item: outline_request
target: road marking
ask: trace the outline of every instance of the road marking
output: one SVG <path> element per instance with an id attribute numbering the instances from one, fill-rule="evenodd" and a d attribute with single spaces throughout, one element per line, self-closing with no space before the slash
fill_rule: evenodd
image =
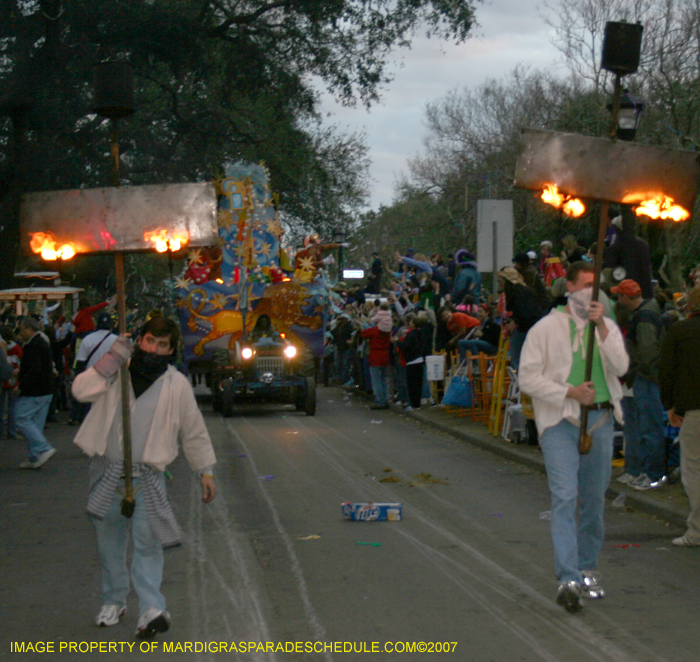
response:
<path id="1" fill-rule="evenodd" d="M 259 589 L 250 572 L 244 555 L 236 540 L 236 534 L 230 527 L 231 518 L 224 490 L 219 487 L 216 498 L 204 509 L 201 500 L 201 490 L 198 479 L 194 476 L 191 482 L 188 525 L 191 541 L 188 568 L 188 581 L 189 595 L 193 597 L 192 612 L 195 616 L 196 629 L 195 640 L 211 641 L 212 637 L 210 630 L 211 621 L 210 616 L 211 607 L 206 598 L 212 596 L 207 587 L 211 575 L 215 578 L 217 589 L 222 589 L 231 606 L 235 622 L 244 625 L 247 631 L 241 633 L 240 626 L 234 634 L 224 610 L 221 614 L 228 641 L 237 639 L 263 642 L 270 641 L 270 633 L 260 604 Z M 205 543 L 206 534 L 202 527 L 204 515 L 211 516 L 217 528 L 217 541 L 223 541 L 229 553 L 225 558 L 231 566 L 224 570 L 219 568 L 219 559 L 209 551 Z M 278 657 L 273 653 L 254 653 L 252 659 L 246 654 L 245 659 L 274 661 Z M 235 652 L 235 659 L 243 659 Z M 208 654 L 207 659 L 213 660 L 212 654 Z"/>
<path id="2" fill-rule="evenodd" d="M 298 589 L 303 605 L 306 618 L 311 628 L 315 641 L 327 641 L 327 633 L 319 618 L 310 598 L 308 587 L 301 565 L 295 552 L 293 542 L 281 522 L 279 513 L 267 488 L 265 482 L 257 481 L 257 485 L 270 509 L 275 527 L 283 542 L 290 560 L 292 572 L 296 580 Z M 244 449 L 249 461 L 253 475 L 259 475 L 253 454 L 241 435 L 234 429 L 230 422 L 227 422 L 227 428 L 238 441 Z M 322 657 L 329 662 L 334 659 L 330 653 L 324 652 Z"/>

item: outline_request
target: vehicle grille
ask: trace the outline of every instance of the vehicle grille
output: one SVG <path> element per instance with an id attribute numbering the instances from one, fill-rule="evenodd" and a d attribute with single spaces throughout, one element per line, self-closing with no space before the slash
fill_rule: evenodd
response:
<path id="1" fill-rule="evenodd" d="M 257 375 L 259 376 L 266 372 L 274 375 L 276 379 L 280 379 L 284 377 L 285 372 L 284 367 L 284 359 L 280 357 L 256 357 L 255 366 Z"/>

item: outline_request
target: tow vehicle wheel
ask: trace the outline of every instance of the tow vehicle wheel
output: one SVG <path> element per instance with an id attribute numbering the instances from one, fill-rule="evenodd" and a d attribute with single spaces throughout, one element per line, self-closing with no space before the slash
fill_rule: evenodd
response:
<path id="1" fill-rule="evenodd" d="M 316 394 L 315 379 L 312 377 L 307 377 L 306 380 L 307 386 L 307 390 L 304 409 L 308 416 L 314 416 L 316 411 Z"/>
<path id="2" fill-rule="evenodd" d="M 229 381 L 225 381 L 223 385 L 223 389 L 221 398 L 222 402 L 222 413 L 224 417 L 231 417 L 233 414 L 233 407 L 234 401 L 233 384 Z"/>
<path id="3" fill-rule="evenodd" d="M 217 383 L 212 390 L 212 407 L 215 412 L 222 412 L 222 393 Z"/>

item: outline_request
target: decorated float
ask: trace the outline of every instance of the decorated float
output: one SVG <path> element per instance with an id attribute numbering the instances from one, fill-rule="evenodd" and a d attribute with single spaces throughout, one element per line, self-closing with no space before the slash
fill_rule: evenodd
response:
<path id="1" fill-rule="evenodd" d="M 311 413 L 306 399 L 314 375 L 314 359 L 323 356 L 325 328 L 328 320 L 329 298 L 327 282 L 319 273 L 319 260 L 301 256 L 296 269 L 291 266 L 283 242 L 284 232 L 269 185 L 268 175 L 263 165 L 235 164 L 227 167 L 225 177 L 215 182 L 218 211 L 218 238 L 215 246 L 189 250 L 185 272 L 175 281 L 175 299 L 184 339 L 184 359 L 194 380 L 203 374 L 214 394 L 215 406 L 228 411 L 231 397 L 281 394 Z M 270 323 L 283 343 L 278 361 L 261 361 L 249 337 L 261 318 Z M 266 365 L 259 370 L 244 369 L 246 359 Z M 289 358 L 290 346 L 295 348 L 295 355 Z M 222 393 L 228 393 L 223 402 L 219 399 Z M 269 347 L 263 354 L 270 358 Z M 258 386 L 267 382 L 265 390 Z"/>

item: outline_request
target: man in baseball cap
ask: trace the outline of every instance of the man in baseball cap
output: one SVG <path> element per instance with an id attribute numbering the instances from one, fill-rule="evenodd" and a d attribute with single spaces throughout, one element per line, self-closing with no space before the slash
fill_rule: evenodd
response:
<path id="1" fill-rule="evenodd" d="M 635 281 L 631 279 L 626 279 L 622 281 L 618 285 L 611 288 L 611 293 L 616 294 L 620 294 L 630 298 L 641 298 L 642 292 L 640 285 Z"/>
<path id="2" fill-rule="evenodd" d="M 661 339 L 663 328 L 660 306 L 655 299 L 643 300 L 641 286 L 635 280 L 625 279 L 618 285 L 611 288 L 611 293 L 618 295 L 618 303 L 628 311 L 625 342 L 630 359 L 630 367 L 624 378 L 624 394 L 622 405 L 624 414 L 625 458 L 624 472 L 617 480 L 638 490 L 647 490 L 661 487 L 666 481 L 665 438 L 663 424 L 664 411 L 660 395 L 659 378 L 659 363 Z"/>

